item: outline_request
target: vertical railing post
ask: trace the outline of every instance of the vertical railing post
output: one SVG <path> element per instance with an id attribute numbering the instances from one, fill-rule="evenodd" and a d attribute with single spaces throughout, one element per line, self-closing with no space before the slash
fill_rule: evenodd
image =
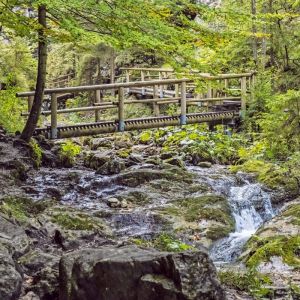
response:
<path id="1" fill-rule="evenodd" d="M 99 105 L 100 102 L 101 104 L 101 92 L 100 90 L 96 90 L 95 104 L 98 105 Z M 100 118 L 101 113 L 100 109 L 96 109 L 95 112 L 95 122 L 99 122 L 101 117 Z"/>
<path id="2" fill-rule="evenodd" d="M 143 70 L 141 70 L 141 81 L 145 81 L 145 74 Z M 143 85 L 142 90 L 142 94 L 144 97 L 145 93 L 145 88 Z"/>
<path id="3" fill-rule="evenodd" d="M 126 82 L 129 83 L 130 81 L 130 74 L 129 70 L 126 70 Z M 127 93 L 129 93 L 130 92 L 130 88 L 128 87 L 127 89 Z"/>
<path id="4" fill-rule="evenodd" d="M 247 79 L 246 77 L 242 77 L 241 80 L 241 116 L 244 117 L 245 117 L 246 109 L 247 91 Z"/>
<path id="5" fill-rule="evenodd" d="M 161 98 L 163 98 L 164 94 L 164 87 L 161 83 L 160 87 L 160 91 L 159 96 Z M 161 72 L 159 72 L 159 80 L 163 80 L 163 73 Z"/>
<path id="6" fill-rule="evenodd" d="M 175 84 L 175 97 L 178 98 L 179 96 L 179 84 Z"/>
<path id="7" fill-rule="evenodd" d="M 226 98 L 228 95 L 228 79 L 226 79 L 228 78 L 224 79 L 224 83 L 225 93 L 224 94 Z"/>
<path id="8" fill-rule="evenodd" d="M 180 123 L 181 125 L 185 125 L 187 120 L 186 117 L 186 87 L 186 83 L 184 80 L 181 84 L 181 108 Z"/>
<path id="9" fill-rule="evenodd" d="M 28 99 L 28 111 L 30 114 L 31 109 L 33 104 L 34 96 L 29 96 Z"/>
<path id="10" fill-rule="evenodd" d="M 122 87 L 121 86 L 118 90 L 118 124 L 118 129 L 121 133 L 122 132 L 125 130 L 124 113 L 124 88 Z"/>
<path id="11" fill-rule="evenodd" d="M 159 108 L 159 104 L 158 106 L 157 102 L 153 102 L 153 111 L 155 116 L 158 117 L 160 113 Z M 153 87 L 153 99 L 157 99 L 158 97 L 158 87 L 159 86 L 155 85 Z"/>
<path id="12" fill-rule="evenodd" d="M 57 137 L 57 94 L 53 93 L 52 95 L 51 93 L 51 139 L 56 139 Z"/>

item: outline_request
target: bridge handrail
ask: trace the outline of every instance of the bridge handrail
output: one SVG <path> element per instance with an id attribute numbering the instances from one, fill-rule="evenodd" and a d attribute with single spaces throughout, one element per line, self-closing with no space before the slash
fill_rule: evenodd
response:
<path id="1" fill-rule="evenodd" d="M 225 79 L 229 79 L 247 77 L 251 77 L 257 73 L 256 71 L 247 72 L 243 73 L 235 73 L 223 74 L 211 75 L 208 73 L 202 73 L 196 70 L 192 70 L 188 73 L 191 74 L 196 75 L 204 79 L 212 80 Z M 119 69 L 122 71 L 140 71 L 159 72 L 166 73 L 166 72 L 170 73 L 174 72 L 174 69 L 156 68 L 148 68 L 140 67 L 142 68 L 136 67 L 123 67 Z M 187 73 L 177 73 L 180 74 L 187 75 Z"/>
<path id="2" fill-rule="evenodd" d="M 140 87 L 151 86 L 171 84 L 180 84 L 184 82 L 192 82 L 192 79 L 184 78 L 180 79 L 167 79 L 163 80 L 143 81 L 136 82 L 120 83 L 109 84 L 93 85 L 81 86 L 71 87 L 59 88 L 45 89 L 44 94 L 46 95 L 53 94 L 57 94 L 69 92 L 95 91 L 98 90 L 106 90 L 122 88 Z M 15 95 L 18 97 L 26 97 L 33 96 L 35 95 L 35 91 L 32 91 L 28 92 L 20 92 Z"/>

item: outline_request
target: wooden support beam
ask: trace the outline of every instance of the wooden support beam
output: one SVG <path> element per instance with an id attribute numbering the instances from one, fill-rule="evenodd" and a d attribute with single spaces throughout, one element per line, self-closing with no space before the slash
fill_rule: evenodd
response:
<path id="1" fill-rule="evenodd" d="M 118 91 L 119 106 L 118 109 L 118 129 L 121 133 L 122 132 L 125 130 L 125 124 L 124 119 L 125 121 L 124 112 L 124 88 L 120 87 Z"/>
<path id="2" fill-rule="evenodd" d="M 181 103 L 180 101 L 181 107 L 180 124 L 183 125 L 185 125 L 187 121 L 186 116 L 187 105 L 186 102 L 186 84 L 187 83 L 183 82 L 181 84 Z"/>
<path id="3" fill-rule="evenodd" d="M 55 93 L 51 95 L 51 139 L 56 139 L 58 137 L 57 134 L 57 93 L 56 95 Z"/>

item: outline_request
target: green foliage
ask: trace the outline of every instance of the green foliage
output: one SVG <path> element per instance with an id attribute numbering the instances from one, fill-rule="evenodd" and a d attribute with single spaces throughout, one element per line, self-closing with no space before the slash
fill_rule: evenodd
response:
<path id="1" fill-rule="evenodd" d="M 24 110 L 26 106 L 26 101 L 15 96 L 18 89 L 16 88 L 10 87 L 6 90 L 0 90 L 0 125 L 1 125 L 10 132 L 14 132 L 19 131 L 23 128 L 24 119 L 21 115 L 22 110 Z"/>
<path id="2" fill-rule="evenodd" d="M 275 158 L 283 159 L 292 152 L 300 149 L 300 92 L 292 90 L 285 94 L 279 95 L 268 101 L 266 105 L 268 112 L 264 113 L 259 123 L 263 130 L 263 135 L 268 143 L 269 150 Z"/>
<path id="3" fill-rule="evenodd" d="M 36 168 L 39 168 L 41 166 L 42 160 L 42 155 L 43 153 L 41 148 L 37 142 L 33 139 L 31 139 L 29 143 L 29 144 L 31 151 L 32 154 L 31 155 L 34 161 L 34 164 Z"/>
<path id="4" fill-rule="evenodd" d="M 191 250 L 195 249 L 193 247 L 182 242 L 173 237 L 173 236 L 166 233 L 162 233 L 153 240 L 149 241 L 150 240 L 138 239 L 134 239 L 133 242 L 138 245 L 140 246 L 149 247 L 153 247 L 161 251 L 175 252 L 179 252 L 184 251 Z"/>
<path id="5" fill-rule="evenodd" d="M 59 151 L 59 155 L 60 159 L 64 166 L 71 166 L 75 163 L 75 159 L 81 152 L 81 147 L 78 145 L 77 145 L 70 140 L 68 140 L 68 141 L 62 144 Z"/>
<path id="6" fill-rule="evenodd" d="M 139 139 L 139 141 L 144 144 L 147 144 L 151 142 L 152 136 L 152 132 L 150 131 L 144 131 L 140 134 Z"/>
<path id="7" fill-rule="evenodd" d="M 257 299 L 261 299 L 262 297 L 266 296 L 271 292 L 263 286 L 268 286 L 272 283 L 269 277 L 256 271 L 257 270 L 253 268 L 246 271 L 248 272 L 242 273 L 229 270 L 223 271 L 218 272 L 218 275 L 221 281 L 221 283 L 229 287 L 240 291 L 244 291 L 249 293 Z"/>
<path id="8" fill-rule="evenodd" d="M 237 151 L 241 146 L 246 144 L 246 139 L 241 135 L 234 134 L 230 136 L 225 133 L 223 126 L 217 126 L 216 131 L 214 132 L 208 130 L 205 125 L 188 125 L 183 128 L 167 129 L 161 129 L 154 134 L 156 138 L 156 143 L 163 145 L 163 151 L 169 152 L 173 150 L 182 152 L 190 155 L 199 157 L 202 160 L 210 161 L 223 164 L 234 163 L 239 159 Z"/>

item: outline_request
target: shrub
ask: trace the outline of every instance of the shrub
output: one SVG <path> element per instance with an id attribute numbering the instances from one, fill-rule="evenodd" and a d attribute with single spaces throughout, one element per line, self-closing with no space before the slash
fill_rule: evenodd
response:
<path id="1" fill-rule="evenodd" d="M 69 167 L 73 166 L 75 162 L 75 158 L 81 153 L 81 148 L 80 146 L 75 144 L 70 140 L 69 139 L 66 143 L 62 144 L 59 151 L 59 155 L 61 162 L 64 166 Z"/>

